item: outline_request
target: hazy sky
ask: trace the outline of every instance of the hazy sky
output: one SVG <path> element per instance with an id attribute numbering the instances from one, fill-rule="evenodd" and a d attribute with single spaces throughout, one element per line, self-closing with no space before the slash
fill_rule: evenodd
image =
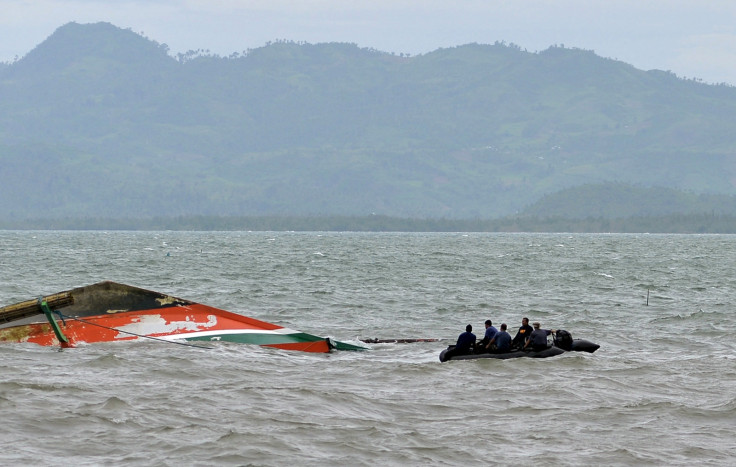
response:
<path id="1" fill-rule="evenodd" d="M 56 28 L 70 21 L 85 23 L 103 21 L 135 31 L 170 47 L 172 53 L 201 48 L 222 55 L 257 47 L 276 39 L 315 42 L 350 42 L 388 52 L 416 54 L 467 43 L 512 42 L 529 51 L 543 50 L 554 44 L 593 50 L 599 55 L 624 61 L 638 68 L 669 70 L 682 77 L 699 78 L 711 83 L 727 82 L 736 85 L 736 0 L 374 0 L 3 0 L 0 18 L 0 62 L 23 56 L 53 33 Z"/>

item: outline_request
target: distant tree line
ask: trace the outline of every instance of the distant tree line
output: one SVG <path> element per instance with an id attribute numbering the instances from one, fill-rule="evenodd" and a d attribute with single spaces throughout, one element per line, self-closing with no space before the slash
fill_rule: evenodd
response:
<path id="1" fill-rule="evenodd" d="M 195 216 L 155 217 L 140 219 L 124 218 L 44 219 L 8 221 L 0 221 L 0 230 L 87 230 L 176 231 L 286 231 L 423 232 L 457 232 L 598 233 L 665 233 L 688 234 L 736 234 L 736 216 L 712 214 L 673 214 L 662 216 L 615 218 L 611 219 L 599 218 L 575 219 L 556 217 L 541 218 L 533 217 L 509 217 L 498 219 L 411 219 L 378 215 L 364 216 L 338 216 L 316 217 L 282 216 L 250 216 L 246 217 L 228 216 Z"/>

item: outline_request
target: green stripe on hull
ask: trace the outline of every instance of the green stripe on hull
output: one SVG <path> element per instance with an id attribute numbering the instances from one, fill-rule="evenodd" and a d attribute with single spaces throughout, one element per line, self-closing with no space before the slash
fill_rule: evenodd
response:
<path id="1" fill-rule="evenodd" d="M 188 341 L 219 341 L 258 345 L 267 345 L 297 343 L 325 341 L 325 338 L 305 333 L 292 333 L 288 334 L 268 333 L 259 333 L 247 332 L 245 333 L 227 333 L 210 335 L 186 337 L 184 339 Z M 368 348 L 338 341 L 329 340 L 334 349 L 355 351 L 356 350 L 368 350 Z"/>
<path id="2" fill-rule="evenodd" d="M 304 333 L 285 334 L 271 333 L 254 333 L 241 333 L 233 334 L 227 333 L 211 335 L 187 337 L 186 341 L 221 341 L 260 345 L 266 345 L 290 343 L 315 342 L 324 340 L 324 338 Z"/>
<path id="3" fill-rule="evenodd" d="M 331 342 L 336 350 L 358 351 L 361 350 L 369 350 L 369 348 L 342 342 L 339 341 L 331 340 Z"/>

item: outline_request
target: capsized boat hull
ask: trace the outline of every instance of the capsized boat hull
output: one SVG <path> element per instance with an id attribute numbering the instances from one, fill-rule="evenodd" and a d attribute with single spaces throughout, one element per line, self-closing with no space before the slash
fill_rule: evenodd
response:
<path id="1" fill-rule="evenodd" d="M 328 352 L 334 348 L 342 350 L 361 350 L 365 348 L 294 330 L 227 311 L 160 293 L 113 282 L 102 282 L 53 295 L 49 303 L 60 303 L 53 307 L 53 315 L 69 344 L 128 341 L 149 337 L 168 340 L 207 341 L 222 341 L 252 344 L 283 349 L 310 352 Z M 34 309 L 33 302 L 29 301 L 0 309 L 0 342 L 29 342 L 41 345 L 63 345 L 54 331 L 52 325 L 40 308 Z M 2 323 L 9 315 L 13 321 Z M 54 300 L 63 295 L 64 299 Z"/>

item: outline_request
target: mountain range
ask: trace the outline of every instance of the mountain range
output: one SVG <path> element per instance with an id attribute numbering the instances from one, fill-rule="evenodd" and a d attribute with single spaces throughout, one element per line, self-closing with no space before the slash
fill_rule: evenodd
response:
<path id="1" fill-rule="evenodd" d="M 511 43 L 467 44 L 415 56 L 398 55 L 343 43 L 312 44 L 281 41 L 222 57 L 199 50 L 173 56 L 166 45 L 108 23 L 82 24 L 65 24 L 20 60 L 0 65 L 0 220 L 99 218 L 148 218 L 156 216 L 346 216 L 377 215 L 411 218 L 488 219 L 509 216 L 617 217 L 712 212 L 733 215 L 736 190 L 736 87 L 683 79 L 667 71 L 645 71 L 587 50 L 558 47 L 531 53 Z"/>

